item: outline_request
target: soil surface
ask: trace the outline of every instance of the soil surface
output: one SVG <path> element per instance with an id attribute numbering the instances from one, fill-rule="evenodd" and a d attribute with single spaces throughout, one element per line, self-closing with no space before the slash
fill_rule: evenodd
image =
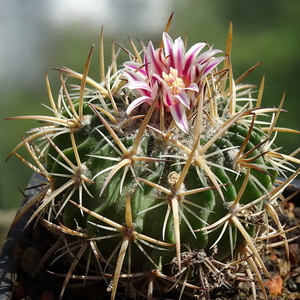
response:
<path id="1" fill-rule="evenodd" d="M 264 261 L 270 274 L 271 278 L 265 280 L 265 285 L 269 294 L 269 300 L 282 300 L 287 299 L 296 300 L 296 299 L 300 300 L 300 238 L 298 238 L 289 243 L 289 262 L 287 261 L 286 254 L 282 246 L 271 249 L 264 257 Z M 244 300 L 253 299 L 253 297 L 248 283 L 238 282 L 234 289 L 229 290 L 223 289 L 212 293 L 211 299 L 220 300 L 234 299 L 237 300 Z M 300 225 L 300 207 L 295 206 L 293 203 L 287 203 L 282 209 L 282 214 L 280 214 L 280 219 L 283 225 L 285 223 L 285 229 Z M 300 227 L 287 234 L 287 239 L 300 236 Z M 257 299 L 260 300 L 264 298 L 259 287 L 257 287 Z"/>

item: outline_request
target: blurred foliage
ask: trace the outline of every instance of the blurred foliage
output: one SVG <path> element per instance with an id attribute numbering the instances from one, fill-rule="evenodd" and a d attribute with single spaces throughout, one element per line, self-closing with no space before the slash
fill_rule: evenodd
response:
<path id="1" fill-rule="evenodd" d="M 174 0 L 166 17 L 166 21 L 171 11 L 175 12 L 170 32 L 171 37 L 184 36 L 188 30 L 188 45 L 201 41 L 206 41 L 220 49 L 225 49 L 228 27 L 231 19 L 234 27 L 234 34 L 232 58 L 236 78 L 259 61 L 265 61 L 259 68 L 249 75 L 246 81 L 259 85 L 262 75 L 266 75 L 266 84 L 263 105 L 268 106 L 277 106 L 284 92 L 288 91 L 284 108 L 290 112 L 282 115 L 279 126 L 283 126 L 300 129 L 300 124 L 298 115 L 299 101 L 298 86 L 300 63 L 298 55 L 300 49 L 299 42 L 300 23 L 299 19 L 300 1 L 260 0 L 245 1 L 235 0 L 220 1 L 200 0 Z M 17 77 L 6 78 L 0 82 L 2 91 L 0 117 L 0 137 L 2 146 L 0 152 L 0 210 L 18 206 L 22 197 L 20 191 L 26 187 L 32 172 L 14 156 L 4 164 L 5 158 L 20 140 L 20 135 L 25 135 L 26 130 L 37 125 L 29 121 L 4 121 L 3 119 L 10 116 L 48 113 L 41 103 L 48 105 L 44 76 L 45 69 L 55 68 L 64 65 L 81 72 L 83 68 L 87 54 L 92 44 L 97 44 L 90 73 L 90 77 L 99 78 L 98 57 L 97 47 L 99 32 L 102 24 L 99 18 L 99 28 L 84 27 L 84 22 L 89 22 L 87 17 L 84 21 L 61 28 L 49 25 L 43 32 L 38 49 L 40 56 L 37 61 L 31 61 L 33 65 L 40 63 L 40 75 L 32 78 L 33 84 L 26 87 L 22 86 L 22 82 Z M 134 24 L 135 31 L 126 31 L 127 25 L 123 24 L 120 32 L 106 38 L 108 55 L 111 41 L 116 40 L 129 47 L 127 34 L 134 39 L 137 35 L 145 44 L 151 39 L 158 43 L 161 36 L 161 31 L 155 36 L 146 32 L 141 34 L 138 29 L 140 24 Z M 279 135 L 277 144 L 286 148 L 288 153 L 300 146 L 300 136 L 295 134 Z M 59 79 L 58 72 L 49 70 L 54 97 L 58 95 Z M 131 26 L 135 21 L 133 10 L 127 19 Z M 19 55 L 22 56 L 22 41 L 20 41 L 20 48 Z M 27 76 L 27 70 L 21 70 L 23 76 Z M 27 157 L 25 151 L 20 152 Z M 110 21 L 114 22 L 114 15 Z M 35 22 L 34 19 L 27 22 Z"/>

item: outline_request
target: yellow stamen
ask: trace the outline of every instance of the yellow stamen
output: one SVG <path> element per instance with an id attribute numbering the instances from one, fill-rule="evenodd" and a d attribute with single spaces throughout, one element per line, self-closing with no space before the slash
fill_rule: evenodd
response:
<path id="1" fill-rule="evenodd" d="M 172 92 L 173 95 L 176 95 L 180 93 L 185 86 L 185 85 L 183 81 L 179 76 L 178 78 L 178 70 L 171 67 L 170 69 L 170 73 L 169 75 L 164 72 L 162 74 L 163 79 L 164 79 L 170 88 Z"/>

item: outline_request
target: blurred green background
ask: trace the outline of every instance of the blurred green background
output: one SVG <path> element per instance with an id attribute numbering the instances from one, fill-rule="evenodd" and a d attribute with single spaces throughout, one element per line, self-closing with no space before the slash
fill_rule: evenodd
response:
<path id="1" fill-rule="evenodd" d="M 289 112 L 281 115 L 279 126 L 300 129 L 299 106 L 300 34 L 300 1 L 262 0 L 245 1 L 239 0 L 147 0 L 87 0 L 83 1 L 69 0 L 54 1 L 48 0 L 7 1 L 1 0 L 0 11 L 0 84 L 1 90 L 0 129 L 0 220 L 4 220 L 3 214 L 7 215 L 8 209 L 15 210 L 22 198 L 20 190 L 25 188 L 31 175 L 31 170 L 15 157 L 4 162 L 10 152 L 29 128 L 36 126 L 35 122 L 20 120 L 3 120 L 7 117 L 20 115 L 49 113 L 40 103 L 48 104 L 45 82 L 45 71 L 49 70 L 53 94 L 57 96 L 59 81 L 58 72 L 50 69 L 62 66 L 67 66 L 82 73 L 87 54 L 92 44 L 96 45 L 90 73 L 95 79 L 99 79 L 98 48 L 100 27 L 104 25 L 105 39 L 108 52 L 112 39 L 129 47 L 128 36 L 135 40 L 139 38 L 146 44 L 151 38 L 157 46 L 169 15 L 174 11 L 174 17 L 170 32 L 173 39 L 188 33 L 188 45 L 201 41 L 206 41 L 220 49 L 225 49 L 229 21 L 233 21 L 234 34 L 232 60 L 236 78 L 259 61 L 265 62 L 245 80 L 250 83 L 259 84 L 262 76 L 266 74 L 266 83 L 263 106 L 277 106 L 284 92 L 287 92 L 285 107 Z M 300 145 L 300 136 L 295 134 L 278 135 L 277 145 L 285 147 L 288 154 Z"/>

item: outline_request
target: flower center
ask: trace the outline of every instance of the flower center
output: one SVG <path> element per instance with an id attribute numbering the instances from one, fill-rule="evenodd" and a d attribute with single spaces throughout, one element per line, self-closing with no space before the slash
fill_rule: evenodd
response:
<path id="1" fill-rule="evenodd" d="M 176 95 L 180 93 L 185 87 L 185 85 L 183 81 L 179 76 L 178 78 L 178 70 L 171 67 L 170 68 L 170 72 L 168 76 L 164 71 L 162 74 L 162 76 L 166 83 L 167 83 L 171 90 L 173 95 Z"/>

